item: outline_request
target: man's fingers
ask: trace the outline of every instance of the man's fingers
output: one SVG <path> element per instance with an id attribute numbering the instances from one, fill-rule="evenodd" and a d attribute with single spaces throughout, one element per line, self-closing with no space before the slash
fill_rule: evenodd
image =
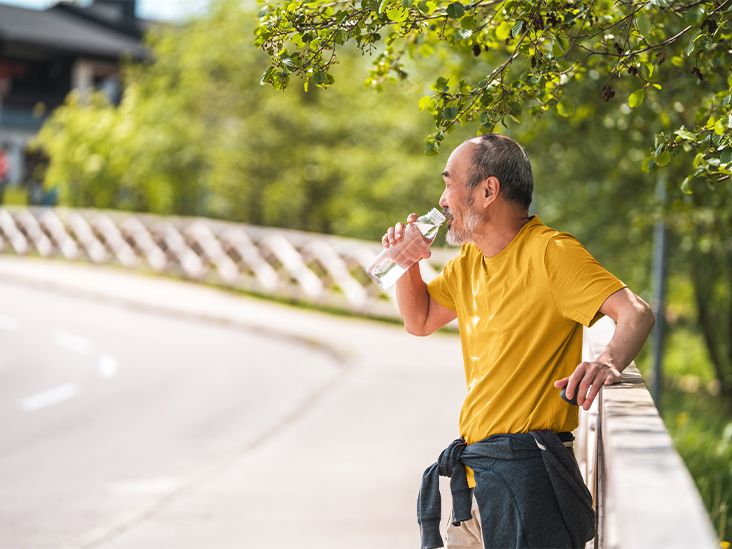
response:
<path id="1" fill-rule="evenodd" d="M 569 379 L 568 377 L 560 379 L 554 382 L 554 387 L 558 389 L 561 389 L 567 386 Z"/>
<path id="2" fill-rule="evenodd" d="M 622 378 L 622 377 L 619 372 L 613 370 L 610 373 L 607 377 L 604 382 L 605 385 L 609 385 L 621 382 Z"/>
<path id="3" fill-rule="evenodd" d="M 401 241 L 404 235 L 405 225 L 400 222 L 396 224 L 394 232 L 394 237 L 395 243 Z"/>
<path id="4" fill-rule="evenodd" d="M 588 366 L 585 371 L 584 375 L 579 385 L 576 399 L 579 406 L 583 405 L 586 399 L 591 386 L 595 384 L 595 379 L 597 375 L 597 372 L 595 368 L 591 366 Z"/>
<path id="5" fill-rule="evenodd" d="M 388 248 L 403 240 L 407 226 L 417 221 L 418 217 L 416 213 L 410 213 L 407 219 L 407 225 L 400 222 L 393 226 L 388 228 L 387 231 L 382 238 L 382 245 L 386 248 Z"/>
<path id="6" fill-rule="evenodd" d="M 587 410 L 591 407 L 592 403 L 599 393 L 603 385 L 609 385 L 620 381 L 621 377 L 618 371 L 613 367 L 604 363 L 592 362 L 581 362 L 567 381 L 565 393 L 569 399 L 574 398 L 578 405 Z M 562 380 L 555 382 L 555 387 L 560 388 Z"/>
<path id="7" fill-rule="evenodd" d="M 577 390 L 577 386 L 584 377 L 585 369 L 587 363 L 583 362 L 577 366 L 574 372 L 570 376 L 566 388 L 565 394 L 570 400 L 574 398 Z"/>
<path id="8" fill-rule="evenodd" d="M 598 394 L 603 384 L 597 377 L 592 385 L 591 389 L 582 407 L 585 410 L 589 410 L 594 400 Z"/>

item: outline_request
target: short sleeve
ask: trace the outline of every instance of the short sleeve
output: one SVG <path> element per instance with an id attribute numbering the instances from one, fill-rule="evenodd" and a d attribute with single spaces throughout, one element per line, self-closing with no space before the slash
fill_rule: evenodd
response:
<path id="1" fill-rule="evenodd" d="M 456 268 L 463 254 L 462 253 L 453 258 L 445 265 L 440 273 L 432 280 L 427 285 L 428 292 L 433 299 L 442 305 L 456 311 L 454 295 L 456 284 L 455 275 L 456 277 Z"/>
<path id="2" fill-rule="evenodd" d="M 568 234 L 562 232 L 548 242 L 545 254 L 545 261 L 551 294 L 558 312 L 564 317 L 587 326 L 591 325 L 603 315 L 598 310 L 610 295 L 627 286 L 603 267 L 575 238 Z"/>

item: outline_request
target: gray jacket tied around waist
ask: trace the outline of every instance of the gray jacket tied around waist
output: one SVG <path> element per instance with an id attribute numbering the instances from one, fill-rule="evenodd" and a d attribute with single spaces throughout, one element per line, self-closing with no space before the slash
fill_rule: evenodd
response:
<path id="1" fill-rule="evenodd" d="M 457 526 L 461 522 L 471 519 L 472 496 L 467 480 L 465 465 L 474 469 L 483 468 L 490 459 L 511 460 L 534 459 L 540 454 L 570 539 L 572 547 L 581 547 L 595 535 L 595 519 L 591 495 L 585 485 L 572 452 L 568 450 L 555 432 L 544 430 L 520 434 L 495 435 L 474 444 L 467 445 L 462 439 L 454 440 L 440 455 L 438 461 L 425 470 L 419 495 L 417 512 L 421 533 L 421 549 L 431 549 L 444 546 L 439 530 L 441 514 L 441 499 L 439 487 L 439 476 L 449 477 L 453 506 L 453 524 Z M 481 486 L 477 485 L 475 490 L 478 501 L 489 501 L 490 494 L 480 494 Z M 507 502 L 490 500 L 490 505 L 507 505 Z"/>

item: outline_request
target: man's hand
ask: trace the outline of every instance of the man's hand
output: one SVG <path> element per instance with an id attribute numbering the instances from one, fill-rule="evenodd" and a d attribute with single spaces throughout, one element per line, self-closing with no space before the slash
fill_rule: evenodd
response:
<path id="1" fill-rule="evenodd" d="M 554 386 L 558 389 L 565 388 L 565 393 L 568 399 L 572 399 L 576 393 L 577 397 L 577 404 L 585 410 L 589 410 L 592 403 L 603 385 L 610 385 L 619 382 L 621 378 L 620 372 L 614 367 L 609 364 L 601 362 L 582 362 L 577 367 L 571 376 L 555 381 Z"/>
<path id="2" fill-rule="evenodd" d="M 405 246 L 391 254 L 392 259 L 398 264 L 406 268 L 418 262 L 423 259 L 427 259 L 431 256 L 431 252 L 429 248 L 431 242 L 425 239 L 416 227 L 412 228 L 412 225 L 417 221 L 418 217 L 416 213 L 410 213 L 408 217 L 406 225 L 400 222 L 393 226 L 388 228 L 382 239 L 382 243 L 386 249 L 396 245 L 405 240 L 405 238 L 409 240 Z"/>
<path id="3" fill-rule="evenodd" d="M 403 240 L 407 226 L 412 224 L 416 221 L 418 217 L 416 213 L 410 213 L 407 219 L 407 225 L 400 222 L 393 226 L 388 228 L 387 231 L 382 238 L 382 243 L 386 249 Z"/>
<path id="4" fill-rule="evenodd" d="M 396 296 L 398 307 L 404 321 L 404 326 L 409 333 L 418 336 L 427 336 L 456 318 L 455 311 L 446 307 L 433 299 L 428 292 L 427 286 L 422 277 L 419 266 L 419 260 L 429 258 L 431 254 L 429 247 L 430 242 L 425 240 L 417 227 L 410 227 L 417 222 L 418 217 L 417 213 L 410 213 L 405 224 L 400 222 L 393 226 L 388 228 L 381 241 L 385 248 L 389 248 L 405 240 L 419 236 L 419 241 L 425 241 L 423 246 L 417 241 L 412 242 L 413 246 L 407 245 L 402 251 L 392 250 L 392 259 L 398 263 L 403 262 L 405 266 L 411 265 L 406 272 L 396 283 Z"/>
<path id="5" fill-rule="evenodd" d="M 555 381 L 554 386 L 559 389 L 565 388 L 566 397 L 571 399 L 577 394 L 576 403 L 587 411 L 603 385 L 608 385 L 619 382 L 621 378 L 620 373 L 639 352 L 654 323 L 654 317 L 648 304 L 626 287 L 609 295 L 600 308 L 600 312 L 612 318 L 616 323 L 614 334 L 603 351 L 596 357 L 596 361 L 580 363 L 571 376 Z"/>

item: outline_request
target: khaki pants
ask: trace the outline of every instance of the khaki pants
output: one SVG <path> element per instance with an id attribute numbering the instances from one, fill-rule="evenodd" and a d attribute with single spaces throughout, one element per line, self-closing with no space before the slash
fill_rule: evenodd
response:
<path id="1" fill-rule="evenodd" d="M 453 526 L 451 513 L 446 532 L 445 541 L 445 549 L 483 549 L 483 538 L 479 512 L 475 496 L 473 496 L 472 501 L 471 519 L 463 522 L 457 526 Z"/>

